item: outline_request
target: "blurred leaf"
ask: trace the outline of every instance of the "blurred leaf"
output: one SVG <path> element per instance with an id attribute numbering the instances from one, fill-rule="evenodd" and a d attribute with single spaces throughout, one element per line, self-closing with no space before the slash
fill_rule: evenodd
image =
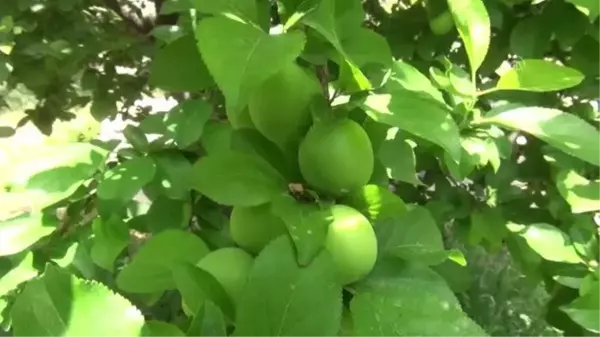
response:
<path id="1" fill-rule="evenodd" d="M 42 145 L 36 147 L 36 156 L 31 153 L 25 153 L 25 156 L 16 161 L 11 162 L 10 166 L 2 167 L 3 175 L 0 179 L 3 183 L 11 187 L 11 191 L 6 194 L 0 194 L 4 209 L 0 214 L 1 219 L 5 211 L 9 213 L 19 208 L 34 210 L 40 210 L 70 196 L 103 165 L 108 152 L 89 143 L 71 143 L 60 145 Z"/>
<path id="2" fill-rule="evenodd" d="M 16 290 L 19 285 L 23 283 L 32 279 L 38 275 L 38 271 L 34 267 L 34 256 L 32 252 L 28 252 L 23 258 L 17 265 L 5 274 L 0 271 L 0 298 L 12 291 Z"/>
<path id="3" fill-rule="evenodd" d="M 552 31 L 546 27 L 545 22 L 543 17 L 538 15 L 527 17 L 518 21 L 511 32 L 510 39 L 510 51 L 523 59 L 542 58 L 547 50 L 550 48 L 550 42 L 552 35 Z"/>
<path id="4" fill-rule="evenodd" d="M 58 219 L 42 213 L 24 213 L 12 218 L 0 221 L 0 256 L 4 256 L 16 254 L 28 248 L 42 238 L 48 235 L 57 229 L 58 223 Z"/>

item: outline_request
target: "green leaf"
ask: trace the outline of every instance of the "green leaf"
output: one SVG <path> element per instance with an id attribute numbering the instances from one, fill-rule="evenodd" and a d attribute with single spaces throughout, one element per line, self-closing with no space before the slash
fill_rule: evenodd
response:
<path id="1" fill-rule="evenodd" d="M 400 135 L 397 131 L 393 138 L 386 139 L 381 145 L 377 155 L 381 162 L 385 166 L 389 178 L 392 179 L 405 182 L 414 185 L 422 185 L 416 174 L 416 162 L 413 145 L 400 133 Z"/>
<path id="2" fill-rule="evenodd" d="M 427 265 L 434 265 L 442 262 L 446 259 L 447 255 L 445 251 L 441 233 L 434 219 L 425 207 L 418 206 L 410 209 L 401 215 L 397 216 L 392 224 L 391 234 L 381 250 L 408 261 L 423 263 Z"/>
<path id="3" fill-rule="evenodd" d="M 192 3 L 188 0 L 167 0 L 161 5 L 163 6 L 159 9 L 161 15 L 166 15 L 174 13 L 183 12 L 185 12 L 192 8 Z"/>
<path id="4" fill-rule="evenodd" d="M 40 213 L 25 213 L 17 216 L 0 222 L 0 256 L 13 255 L 25 250 L 42 238 L 53 232 L 58 227 L 58 218 Z"/>
<path id="5" fill-rule="evenodd" d="M 316 205 L 298 203 L 291 195 L 286 195 L 273 201 L 271 206 L 272 212 L 283 220 L 294 243 L 297 253 L 297 259 L 300 266 L 307 266 L 317 255 L 323 247 L 327 236 L 327 230 L 330 224 L 326 212 L 320 210 Z"/>
<path id="6" fill-rule="evenodd" d="M 600 180 L 590 181 L 573 171 L 562 170 L 556 177 L 556 185 L 559 192 L 571 207 L 572 213 L 585 213 L 600 210 Z"/>
<path id="7" fill-rule="evenodd" d="M 367 278 L 357 285 L 355 294 L 350 304 L 354 326 L 354 333 L 358 336 L 482 336 L 487 335 L 484 330 L 469 318 L 462 310 L 458 301 L 442 277 L 426 266 L 402 264 L 399 260 L 385 259 L 379 261 L 374 270 Z"/>
<path id="8" fill-rule="evenodd" d="M 289 159 L 285 155 L 281 148 L 266 138 L 257 129 L 242 128 L 234 131 L 232 135 L 231 144 L 231 150 L 247 153 L 249 152 L 255 154 L 266 161 L 276 169 L 286 178 L 291 179 L 293 175 L 293 170 Z"/>
<path id="9" fill-rule="evenodd" d="M 201 13 L 212 14 L 216 15 L 221 14 L 232 14 L 248 22 L 248 20 L 258 23 L 257 16 L 257 5 L 255 0 L 225 0 L 221 1 L 203 0 L 189 0 L 197 11 Z"/>
<path id="10" fill-rule="evenodd" d="M 343 36 L 342 34 L 351 27 L 341 25 L 336 19 L 336 0 L 321 0 L 314 10 L 310 11 L 303 17 L 302 22 L 306 25 L 314 29 L 322 35 L 339 53 L 341 57 L 339 64 L 345 79 L 348 81 L 345 89 L 350 92 L 367 90 L 372 88 L 371 83 L 359 68 L 360 66 L 345 49 L 342 42 Z M 354 27 L 358 28 L 360 23 Z"/>
<path id="11" fill-rule="evenodd" d="M 583 13 L 588 16 L 590 22 L 594 22 L 600 13 L 600 5 L 597 1 L 593 0 L 566 0 L 566 1 L 575 5 L 577 9 Z"/>
<path id="12" fill-rule="evenodd" d="M 308 266 L 301 268 L 297 265 L 293 245 L 287 237 L 281 237 L 268 244 L 256 259 L 242 297 L 238 304 L 235 336 L 332 336 L 339 332 L 342 309 L 341 287 L 338 283 L 332 259 L 326 251 L 322 251 Z"/>
<path id="13" fill-rule="evenodd" d="M 600 312 L 599 308 L 600 298 L 599 289 L 597 285 L 582 296 L 567 304 L 560 307 L 560 309 L 564 312 L 574 321 L 589 331 L 596 333 L 600 333 Z"/>
<path id="14" fill-rule="evenodd" d="M 140 336 L 185 336 L 185 333 L 179 329 L 176 325 L 161 321 L 151 320 L 153 321 L 146 321 Z"/>
<path id="15" fill-rule="evenodd" d="M 401 60 L 398 60 L 393 63 L 389 77 L 384 87 L 385 91 L 389 93 L 403 89 L 407 90 L 420 92 L 428 94 L 433 98 L 441 102 L 444 102 L 441 92 L 435 88 L 429 79 L 412 65 Z"/>
<path id="16" fill-rule="evenodd" d="M 543 258 L 550 261 L 576 264 L 582 262 L 573 245 L 570 239 L 566 234 L 556 227 L 545 223 L 534 223 L 524 226 L 522 225 L 508 224 L 508 229 L 523 238 L 530 247 Z"/>
<path id="17" fill-rule="evenodd" d="M 229 151 L 232 145 L 232 134 L 234 130 L 229 123 L 210 121 L 206 124 L 203 134 L 201 138 L 201 144 L 204 149 L 209 155 L 213 154 L 217 154 Z"/>
<path id="18" fill-rule="evenodd" d="M 381 78 L 368 79 L 368 83 L 369 87 L 377 87 L 383 78 L 384 70 L 388 70 L 393 60 L 390 48 L 385 38 L 374 31 L 363 27 L 358 27 L 354 29 L 345 31 L 340 42 L 343 48 L 343 52 L 347 59 L 352 61 L 356 68 L 354 68 L 348 63 L 342 63 L 338 80 L 340 86 L 350 92 L 354 90 L 363 90 L 357 85 L 356 72 L 357 69 L 366 76 L 367 74 L 366 69 L 371 68 L 378 71 Z M 365 69 L 365 71 L 359 69 Z"/>
<path id="19" fill-rule="evenodd" d="M 287 185 L 280 173 L 263 160 L 255 156 L 234 152 L 225 152 L 217 154 L 209 155 L 198 160 L 193 166 L 192 179 L 192 187 L 212 200 L 222 205 L 241 206 L 246 207 L 259 205 L 270 201 L 287 191 Z"/>
<path id="20" fill-rule="evenodd" d="M 80 279 L 57 267 L 48 264 L 42 277 L 29 282 L 14 304 L 11 314 L 14 334 L 20 336 L 34 335 L 41 336 L 79 336 L 92 334 L 110 336 L 138 336 L 144 324 L 144 317 L 141 312 L 122 296 L 114 293 L 101 283 Z"/>
<path id="21" fill-rule="evenodd" d="M 139 190 L 152 180 L 156 171 L 156 165 L 150 157 L 137 157 L 132 159 L 128 160 L 105 172 L 99 181 L 97 191 L 99 198 L 106 199 L 117 199 L 125 201 L 131 200 Z"/>
<path id="22" fill-rule="evenodd" d="M 191 175 L 192 165 L 188 159 L 180 152 L 170 151 L 163 151 L 159 152 L 154 152 L 149 155 L 156 164 L 156 172 L 153 180 L 144 188 L 151 190 L 157 194 L 165 196 L 172 199 L 185 200 L 189 198 L 191 189 L 189 180 Z"/>
<path id="23" fill-rule="evenodd" d="M 189 200 L 177 200 L 159 196 L 152 203 L 146 214 L 146 223 L 148 228 L 151 232 L 156 233 L 169 229 L 182 229 L 188 227 L 190 223 L 191 214 L 192 210 L 192 206 Z"/>
<path id="24" fill-rule="evenodd" d="M 303 34 L 297 31 L 274 36 L 266 33 L 258 27 L 225 17 L 213 17 L 201 20 L 198 24 L 195 32 L 199 50 L 209 70 L 226 99 L 226 110 L 235 112 L 244 108 L 252 91 L 267 79 L 279 71 L 284 65 L 294 61 L 300 54 L 304 46 L 305 38 Z M 229 41 L 232 37 L 236 38 L 229 43 L 222 42 Z"/>
<path id="25" fill-rule="evenodd" d="M 93 243 L 90 252 L 91 258 L 95 264 L 111 272 L 114 270 L 114 264 L 116 259 L 129 244 L 129 233 L 127 225 L 117 214 L 108 219 L 96 218 L 92 224 L 93 233 L 94 233 Z"/>
<path id="26" fill-rule="evenodd" d="M 168 112 L 166 121 L 168 129 L 172 132 L 173 137 L 179 148 L 183 149 L 191 145 L 200 139 L 204 129 L 204 126 L 209 119 L 212 113 L 212 108 L 206 101 L 199 99 L 185 101 Z"/>
<path id="27" fill-rule="evenodd" d="M 366 113 L 375 121 L 398 127 L 403 130 L 437 144 L 447 151 L 453 160 L 458 163 L 461 156 L 461 147 L 458 128 L 450 114 L 450 110 L 442 103 L 433 99 L 429 95 L 407 90 L 397 90 L 390 94 L 371 94 L 361 104 Z"/>
<path id="28" fill-rule="evenodd" d="M 210 301 L 207 301 L 205 304 L 202 317 L 202 330 L 201 336 L 228 336 L 227 331 L 227 323 L 224 318 L 223 313 L 219 307 L 214 304 Z"/>
<path id="29" fill-rule="evenodd" d="M 515 66 L 503 74 L 497 82 L 495 90 L 517 90 L 537 92 L 557 91 L 569 88 L 577 85 L 583 81 L 584 75 L 578 70 L 564 66 L 562 66 L 550 61 L 530 59 L 518 62 Z"/>
<path id="30" fill-rule="evenodd" d="M 501 248 L 504 240 L 509 233 L 506 227 L 506 222 L 498 208 L 484 208 L 473 210 L 470 217 L 471 226 L 469 232 L 469 243 L 476 246 L 483 239 L 490 243 L 491 247 L 496 248 Z"/>
<path id="31" fill-rule="evenodd" d="M 205 243 L 197 236 L 187 231 L 173 229 L 164 231 L 152 237 L 145 243 L 142 246 L 129 264 L 124 267 L 118 275 L 116 279 L 117 286 L 122 290 L 133 293 L 149 293 L 171 289 L 175 289 L 175 284 L 172 274 L 172 270 L 178 263 L 187 262 L 195 265 L 202 258 L 210 251 Z"/>
<path id="32" fill-rule="evenodd" d="M 191 91 L 197 91 L 211 87 L 214 83 L 213 79 L 209 73 L 205 64 L 196 47 L 196 42 L 193 35 L 186 35 L 158 49 L 150 66 L 150 84 L 158 87 L 163 90 L 172 92 Z"/>
<path id="33" fill-rule="evenodd" d="M 361 189 L 353 192 L 341 200 L 342 203 L 352 207 L 359 211 L 366 216 L 377 231 L 380 223 L 391 218 L 394 219 L 406 212 L 407 208 L 403 200 L 388 189 L 377 185 L 366 185 Z"/>
<path id="34" fill-rule="evenodd" d="M 43 145 L 36 148 L 36 155 L 23 157 L 25 160 L 11 161 L 10 166 L 0 166 L 2 173 L 0 182 L 11 187 L 11 192 L 4 195 L 0 194 L 0 199 L 2 199 L 3 209 L 0 213 L 0 218 L 14 210 L 12 205 L 18 209 L 22 207 L 31 210 L 40 210 L 70 196 L 103 165 L 108 152 L 89 143 L 72 143 L 60 145 Z M 6 196 L 7 200 L 3 200 Z"/>
<path id="35" fill-rule="evenodd" d="M 208 302 L 216 304 L 229 319 L 233 320 L 235 317 L 235 306 L 231 299 L 222 286 L 211 274 L 196 266 L 188 263 L 179 263 L 173 270 L 173 275 L 177 289 L 181 294 L 182 300 L 182 304 L 193 313 L 199 312 Z"/>
<path id="36" fill-rule="evenodd" d="M 472 78 L 485 59 L 490 44 L 491 28 L 491 22 L 485 6 L 482 0 L 472 0 L 468 1 L 460 0 L 447 0 L 448 6 L 454 20 L 455 25 L 464 44 L 466 52 L 468 56 Z"/>
<path id="37" fill-rule="evenodd" d="M 571 114 L 564 113 L 560 110 L 540 107 L 524 107 L 513 105 L 507 105 L 490 111 L 482 119 L 480 123 L 488 124 L 493 124 L 515 130 L 520 130 L 540 139 L 568 154 L 572 155 L 596 166 L 600 166 L 600 144 L 598 141 L 600 135 L 596 129 L 578 117 Z"/>
<path id="38" fill-rule="evenodd" d="M 146 136 L 140 128 L 133 125 L 127 125 L 123 131 L 123 134 L 127 141 L 136 149 L 143 152 L 147 152 L 149 148 L 149 144 L 148 140 Z"/>
<path id="39" fill-rule="evenodd" d="M 523 18 L 516 23 L 511 32 L 510 39 L 510 51 L 520 57 L 525 59 L 542 58 L 550 47 L 550 43 L 552 36 L 552 31 L 547 26 L 543 16 L 537 15 L 536 15 Z"/>
<path id="40" fill-rule="evenodd" d="M 19 263 L 19 264 L 6 273 L 0 276 L 0 298 L 12 291 L 16 289 L 21 284 L 37 276 L 38 272 L 34 267 L 34 257 L 32 252 L 27 252 L 27 253 Z"/>

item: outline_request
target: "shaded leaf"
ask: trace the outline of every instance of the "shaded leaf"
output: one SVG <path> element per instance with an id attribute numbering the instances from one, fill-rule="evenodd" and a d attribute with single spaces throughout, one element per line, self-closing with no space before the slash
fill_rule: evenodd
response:
<path id="1" fill-rule="evenodd" d="M 410 64 L 401 60 L 396 60 L 391 67 L 391 72 L 384 88 L 389 93 L 393 93 L 394 91 L 404 89 L 412 91 L 422 92 L 428 94 L 435 99 L 441 102 L 444 102 L 441 92 L 435 88 L 429 79 L 417 69 Z"/>
<path id="2" fill-rule="evenodd" d="M 564 312 L 574 321 L 582 326 L 587 330 L 596 333 L 600 332 L 600 312 L 599 305 L 600 301 L 599 288 L 596 283 L 596 286 L 582 296 L 570 303 L 562 306 L 559 308 Z"/>
<path id="3" fill-rule="evenodd" d="M 173 275 L 177 289 L 181 294 L 183 305 L 193 313 L 195 313 L 202 309 L 208 302 L 212 303 L 218 306 L 227 317 L 232 320 L 235 318 L 235 309 L 234 304 L 231 299 L 222 286 L 211 274 L 196 266 L 188 263 L 180 263 L 173 269 Z"/>
<path id="4" fill-rule="evenodd" d="M 270 201 L 287 191 L 287 185 L 280 173 L 263 160 L 255 156 L 230 151 L 206 156 L 198 160 L 193 166 L 192 187 L 219 204 L 235 206 L 256 206 Z"/>
<path id="5" fill-rule="evenodd" d="M 164 90 L 173 92 L 184 91 L 198 91 L 210 87 L 214 84 L 213 79 L 207 69 L 205 64 L 196 47 L 196 42 L 193 35 L 186 35 L 158 49 L 154 57 L 150 66 L 150 84 L 158 87 Z"/>
<path id="6" fill-rule="evenodd" d="M 128 160 L 105 172 L 99 181 L 97 189 L 98 197 L 104 199 L 117 199 L 127 201 L 133 198 L 138 191 L 153 179 L 156 171 L 156 165 L 150 157 L 137 157 L 132 159 Z"/>
<path id="7" fill-rule="evenodd" d="M 537 15 L 536 15 L 523 18 L 516 23 L 511 32 L 510 39 L 510 51 L 515 54 L 524 59 L 543 58 L 544 54 L 550 47 L 550 43 L 552 35 L 552 31 L 546 27 L 544 17 Z"/>
<path id="8" fill-rule="evenodd" d="M 350 309 L 352 313 L 355 334 L 359 336 L 480 336 L 487 335 L 484 330 L 468 317 L 462 310 L 458 301 L 442 277 L 437 274 L 432 270 L 424 266 L 403 264 L 397 260 L 389 259 L 384 259 L 379 261 L 374 271 L 356 287 L 356 293 L 350 304 Z"/>
<path id="9" fill-rule="evenodd" d="M 156 164 L 156 172 L 153 180 L 146 186 L 144 190 L 148 189 L 157 194 L 165 196 L 172 199 L 185 200 L 189 198 L 191 189 L 189 181 L 192 169 L 192 165 L 188 159 L 180 152 L 170 151 L 162 151 L 160 152 L 154 152 L 149 155 Z"/>
<path id="10" fill-rule="evenodd" d="M 430 141 L 440 146 L 447 151 L 453 160 L 458 163 L 461 156 L 461 148 L 458 128 L 450 114 L 450 110 L 442 103 L 433 99 L 428 95 L 406 90 L 397 90 L 390 94 L 371 94 L 361 104 L 369 116 L 376 121 L 400 128 L 400 129 Z"/>
<path id="11" fill-rule="evenodd" d="M 520 130 L 528 133 L 544 141 L 566 153 L 572 155 L 596 166 L 600 166 L 600 143 L 597 141 L 600 135 L 596 129 L 578 117 L 571 114 L 564 113 L 560 110 L 540 107 L 524 107 L 513 105 L 507 105 L 490 111 L 484 116 L 480 122 L 493 124 L 515 130 Z"/>
<path id="12" fill-rule="evenodd" d="M 382 250 L 390 254 L 408 261 L 413 261 L 430 265 L 438 264 L 445 260 L 448 254 L 445 251 L 441 233 L 434 219 L 425 207 L 418 206 L 409 209 L 408 211 L 394 218 L 392 225 L 391 234 L 389 238 L 385 243 Z"/>
<path id="13" fill-rule="evenodd" d="M 308 265 L 323 247 L 327 236 L 327 230 L 330 224 L 326 212 L 320 210 L 316 205 L 298 203 L 292 196 L 286 195 L 273 201 L 271 206 L 272 212 L 283 220 L 294 243 L 297 253 L 297 259 L 300 266 L 304 266 Z"/>
<path id="14" fill-rule="evenodd" d="M 310 336 L 331 336 L 337 333 L 340 327 L 342 308 L 341 287 L 338 283 L 332 259 L 326 251 L 322 251 L 308 266 L 301 268 L 297 265 L 293 245 L 287 237 L 281 237 L 268 244 L 256 259 L 243 295 L 238 305 L 235 335 L 240 336 L 260 335 L 265 336 L 297 336 L 301 335 Z"/>
<path id="15" fill-rule="evenodd" d="M 172 270 L 178 263 L 187 262 L 195 265 L 198 262 L 210 251 L 205 243 L 197 236 L 189 232 L 181 230 L 166 230 L 152 237 L 145 242 L 130 262 L 121 270 L 116 279 L 117 286 L 122 290 L 133 293 L 149 293 L 171 289 L 175 289 L 175 284 L 172 274 Z"/>
<path id="16" fill-rule="evenodd" d="M 416 172 L 416 161 L 413 146 L 401 134 L 396 133 L 394 137 L 390 139 L 386 139 L 381 145 L 377 154 L 381 162 L 385 166 L 389 178 L 394 180 L 403 181 L 413 185 L 421 185 L 422 183 L 418 178 Z"/>
<path id="17" fill-rule="evenodd" d="M 185 333 L 179 329 L 176 325 L 169 323 L 161 321 L 155 320 L 146 321 L 144 325 L 143 329 L 140 335 L 143 336 L 185 336 Z"/>
<path id="18" fill-rule="evenodd" d="M 108 219 L 104 219 L 100 217 L 96 218 L 92 224 L 94 236 L 90 254 L 91 258 L 95 264 L 109 271 L 114 271 L 114 263 L 116 259 L 129 244 L 129 238 L 128 225 L 116 215 Z"/>

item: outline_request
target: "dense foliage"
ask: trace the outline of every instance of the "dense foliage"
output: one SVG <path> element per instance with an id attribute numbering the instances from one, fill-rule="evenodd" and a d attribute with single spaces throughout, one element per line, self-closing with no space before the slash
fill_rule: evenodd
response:
<path id="1" fill-rule="evenodd" d="M 0 331 L 8 335 L 148 335 L 163 336 L 290 335 L 491 335 L 460 299 L 472 289 L 471 260 L 461 247 L 478 247 L 490 254 L 506 250 L 528 284 L 540 285 L 548 294 L 542 320 L 562 335 L 596 335 L 600 332 L 598 223 L 593 217 L 600 210 L 599 69 L 599 4 L 597 0 L 221 0 L 0 0 L 0 101 L 3 114 L 19 114 L 12 122 L 1 121 L 0 171 Z M 51 140 L 28 148 L 20 148 L 15 137 L 31 123 Z M 156 112 L 138 106 L 140 97 L 163 96 L 177 99 L 174 109 Z M 123 140 L 99 137 L 99 121 L 126 120 Z M 27 105 L 17 98 L 26 93 Z"/>

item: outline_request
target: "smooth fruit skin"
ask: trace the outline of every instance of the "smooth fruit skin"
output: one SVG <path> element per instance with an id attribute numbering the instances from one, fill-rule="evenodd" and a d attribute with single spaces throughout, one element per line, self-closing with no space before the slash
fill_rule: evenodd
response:
<path id="1" fill-rule="evenodd" d="M 334 205 L 327 211 L 332 220 L 329 226 L 326 240 L 325 247 L 332 257 L 337 267 L 341 283 L 345 285 L 356 282 L 363 278 L 374 268 L 377 257 L 377 253 L 378 249 L 376 236 L 373 227 L 366 217 L 356 210 L 346 205 Z"/>
<path id="2" fill-rule="evenodd" d="M 450 11 L 445 11 L 434 18 L 430 19 L 429 24 L 431 30 L 434 34 L 439 36 L 447 34 L 454 26 L 454 20 Z"/>
<path id="3" fill-rule="evenodd" d="M 242 249 L 234 247 L 221 248 L 211 252 L 201 259 L 197 266 L 203 269 L 212 275 L 223 287 L 226 292 L 234 302 L 239 298 L 247 281 L 248 276 L 254 261 L 253 257 Z"/>
<path id="4" fill-rule="evenodd" d="M 295 63 L 290 63 L 264 82 L 260 86 L 251 96 L 248 105 L 249 115 L 255 127 L 267 138 L 286 151 L 295 145 L 310 125 L 312 119 L 309 107 L 312 100 L 319 95 L 322 95 L 320 86 L 316 78 Z"/>
<path id="5" fill-rule="evenodd" d="M 287 231 L 285 224 L 281 219 L 270 212 L 269 204 L 252 207 L 241 207 L 237 206 L 233 208 L 230 217 L 230 234 L 234 242 L 245 250 L 255 254 L 259 253 L 267 243 L 279 236 L 285 234 Z"/>
<path id="6" fill-rule="evenodd" d="M 319 191 L 336 196 L 355 190 L 368 183 L 374 168 L 374 153 L 369 137 L 363 128 L 357 123 L 349 119 L 338 120 L 315 123 L 307 133 L 300 145 L 298 157 L 301 174 L 309 185 Z"/>

